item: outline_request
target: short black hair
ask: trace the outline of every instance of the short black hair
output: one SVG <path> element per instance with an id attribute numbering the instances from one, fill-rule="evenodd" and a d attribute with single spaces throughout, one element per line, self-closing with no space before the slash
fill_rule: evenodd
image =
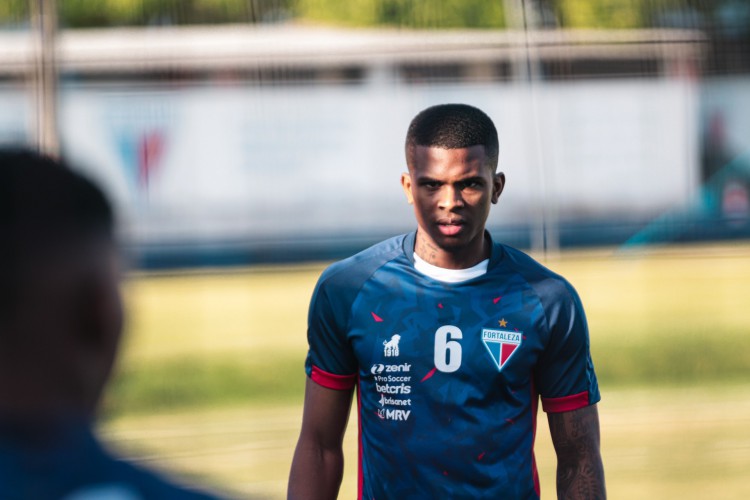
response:
<path id="1" fill-rule="evenodd" d="M 472 106 L 464 104 L 443 104 L 430 107 L 422 111 L 412 120 L 407 133 L 405 148 L 407 163 L 411 168 L 413 157 L 413 152 L 416 146 L 436 147 L 447 149 L 459 149 L 479 145 L 484 147 L 488 165 L 494 172 L 498 163 L 499 145 L 497 131 L 491 119 L 482 111 Z"/>
<path id="2" fill-rule="evenodd" d="M 111 206 L 101 189 L 85 177 L 69 168 L 65 162 L 48 157 L 26 149 L 10 149 L 0 148 L 0 242 L 0 290 L 0 315 L 7 312 L 19 288 L 23 286 L 24 272 L 36 257 L 51 255 L 66 244 L 89 238 L 97 238 L 114 241 L 114 214 Z"/>

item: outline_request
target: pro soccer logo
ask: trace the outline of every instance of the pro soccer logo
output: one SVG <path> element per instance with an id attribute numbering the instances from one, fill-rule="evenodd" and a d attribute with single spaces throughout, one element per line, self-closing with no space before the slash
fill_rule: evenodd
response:
<path id="1" fill-rule="evenodd" d="M 482 329 L 482 340 L 498 369 L 501 371 L 508 361 L 520 346 L 522 342 L 522 333 L 514 331 L 487 329 Z"/>

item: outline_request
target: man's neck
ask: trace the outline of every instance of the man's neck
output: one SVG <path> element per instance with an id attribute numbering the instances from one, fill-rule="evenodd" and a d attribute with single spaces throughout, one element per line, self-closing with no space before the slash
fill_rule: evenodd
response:
<path id="1" fill-rule="evenodd" d="M 79 394 L 72 394 L 59 384 L 55 384 L 54 380 L 41 374 L 31 373 L 20 368 L 13 369 L 12 363 L 8 363 L 5 369 L 0 369 L 0 415 L 7 418 L 30 419 L 48 418 L 52 420 L 60 418 L 90 418 L 94 410 L 88 399 L 84 398 Z"/>
<path id="2" fill-rule="evenodd" d="M 416 234 L 416 238 L 414 251 L 424 261 L 434 266 L 446 269 L 466 269 L 474 266 L 483 260 L 489 258 L 491 252 L 489 239 L 488 241 L 483 230 L 477 238 L 467 245 L 453 249 L 449 249 L 441 248 L 422 231 L 418 229 Z"/>

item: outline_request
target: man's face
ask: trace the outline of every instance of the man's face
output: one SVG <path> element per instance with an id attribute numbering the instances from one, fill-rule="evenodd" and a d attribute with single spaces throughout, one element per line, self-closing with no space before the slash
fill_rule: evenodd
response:
<path id="1" fill-rule="evenodd" d="M 491 203 L 496 203 L 503 189 L 504 177 L 503 173 L 495 174 L 486 163 L 487 159 L 483 145 L 457 149 L 446 149 L 434 147 L 415 146 L 409 173 L 402 175 L 402 184 L 409 203 L 414 205 L 419 233 L 439 250 L 453 254 L 478 251 L 482 253 L 483 234 Z"/>

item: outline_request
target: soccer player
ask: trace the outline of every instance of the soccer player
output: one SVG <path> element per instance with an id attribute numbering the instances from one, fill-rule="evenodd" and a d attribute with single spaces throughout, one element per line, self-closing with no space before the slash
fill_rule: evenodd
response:
<path id="1" fill-rule="evenodd" d="M 450 104 L 427 108 L 413 119 L 406 137 L 407 172 L 401 176 L 407 201 L 414 206 L 417 231 L 389 239 L 328 268 L 318 280 L 309 308 L 307 379 L 302 428 L 291 469 L 288 496 L 293 499 L 335 499 L 341 482 L 343 461 L 342 442 L 354 387 L 357 391 L 359 430 L 359 499 L 539 498 L 540 492 L 533 451 L 538 399 L 546 412 L 558 460 L 557 487 L 559 498 L 605 498 L 605 484 L 599 447 L 598 386 L 590 356 L 587 326 L 581 302 L 570 284 L 520 251 L 494 241 L 484 227 L 492 204 L 497 203 L 505 184 L 505 174 L 496 171 L 498 160 L 498 135 L 490 118 L 474 107 Z"/>
<path id="2" fill-rule="evenodd" d="M 114 242 L 112 209 L 102 192 L 92 183 L 56 161 L 30 152 L 1 150 L 0 161 L 0 498 L 8 500 L 102 500 L 199 500 L 213 497 L 178 487 L 153 474 L 110 456 L 92 432 L 92 418 L 117 353 L 122 327 L 122 308 L 118 285 L 117 251 Z"/>

